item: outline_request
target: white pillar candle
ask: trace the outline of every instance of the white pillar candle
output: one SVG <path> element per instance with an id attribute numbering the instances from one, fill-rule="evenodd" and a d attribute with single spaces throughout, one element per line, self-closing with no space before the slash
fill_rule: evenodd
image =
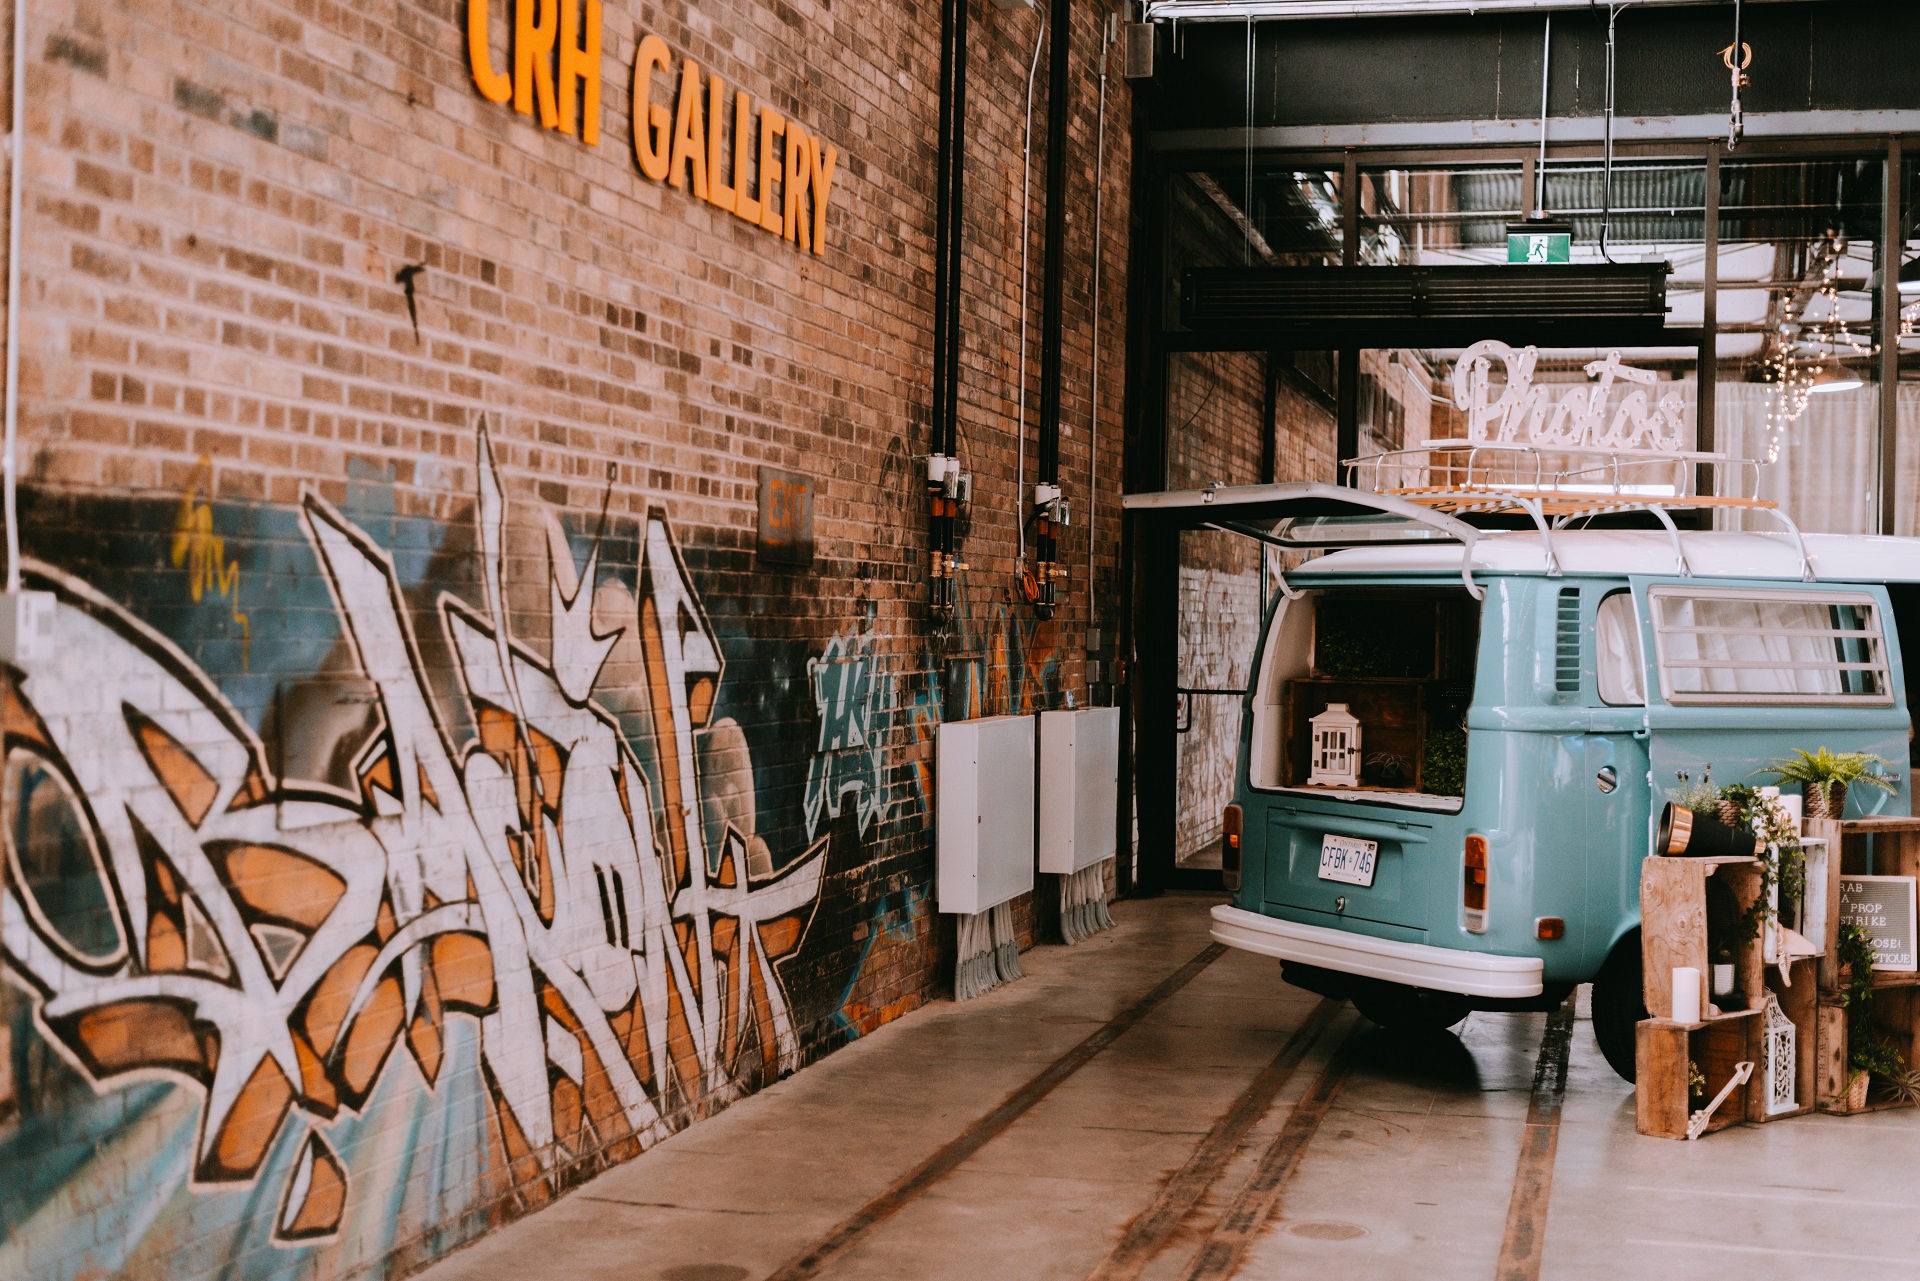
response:
<path id="1" fill-rule="evenodd" d="M 1782 794 L 1778 799 L 1781 807 L 1786 811 L 1796 833 L 1803 832 L 1803 813 L 1804 797 L 1800 794 Z"/>
<path id="2" fill-rule="evenodd" d="M 1701 1019 L 1702 999 L 1700 970 L 1693 967 L 1675 967 L 1671 974 L 1671 988 L 1672 1020 L 1682 1023 L 1698 1023 Z"/>

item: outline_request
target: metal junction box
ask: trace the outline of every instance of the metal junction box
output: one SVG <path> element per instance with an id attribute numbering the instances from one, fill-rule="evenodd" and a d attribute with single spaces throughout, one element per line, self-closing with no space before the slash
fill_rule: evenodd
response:
<path id="1" fill-rule="evenodd" d="M 1034 720 L 1031 716 L 1005 716 L 941 724 L 936 736 L 937 906 L 941 913 L 976 915 L 1032 889 L 1035 883 L 1034 868 L 1035 781 Z"/>
<path id="2" fill-rule="evenodd" d="M 1118 783 L 1119 708 L 1044 711 L 1040 717 L 1040 751 L 1038 871 L 1051 874 L 1071 874 L 1116 855 L 1116 818 Z"/>

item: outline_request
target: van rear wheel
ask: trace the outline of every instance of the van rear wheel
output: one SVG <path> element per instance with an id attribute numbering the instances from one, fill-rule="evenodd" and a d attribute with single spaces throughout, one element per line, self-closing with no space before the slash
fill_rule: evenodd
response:
<path id="1" fill-rule="evenodd" d="M 1596 1040 L 1603 1056 L 1616 1073 L 1631 1084 L 1636 1078 L 1636 1025 L 1648 1016 L 1644 999 L 1640 930 L 1634 929 L 1618 943 L 1593 981 L 1591 997 L 1592 1024 Z"/>
<path id="2" fill-rule="evenodd" d="M 1472 1011 L 1471 999 L 1463 995 L 1376 981 L 1358 981 L 1352 987 L 1351 1000 L 1362 1015 L 1380 1027 L 1408 1031 L 1436 1031 L 1453 1027 L 1465 1019 Z"/>

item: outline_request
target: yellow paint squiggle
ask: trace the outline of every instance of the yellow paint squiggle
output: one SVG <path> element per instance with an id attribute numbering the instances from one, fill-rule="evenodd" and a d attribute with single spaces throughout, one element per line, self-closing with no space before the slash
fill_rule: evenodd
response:
<path id="1" fill-rule="evenodd" d="M 242 636 L 242 667 L 247 668 L 250 656 L 250 623 L 247 615 L 241 611 L 238 593 L 240 570 L 237 560 L 231 562 L 225 557 L 224 539 L 213 532 L 213 513 L 210 504 L 197 501 L 199 479 L 204 471 L 211 491 L 212 463 L 211 457 L 203 457 L 182 497 L 171 544 L 171 563 L 176 568 L 186 568 L 188 589 L 192 601 L 197 603 L 209 592 L 229 602 L 233 621 L 239 626 Z"/>

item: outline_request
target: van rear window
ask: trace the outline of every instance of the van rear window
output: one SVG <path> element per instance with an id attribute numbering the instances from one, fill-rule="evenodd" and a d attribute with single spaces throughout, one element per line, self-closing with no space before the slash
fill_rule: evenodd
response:
<path id="1" fill-rule="evenodd" d="M 1733 589 L 1658 587 L 1649 590 L 1663 696 L 1672 704 L 1886 704 L 1892 702 L 1882 622 L 1873 598 L 1862 593 L 1800 592 L 1763 593 Z"/>

